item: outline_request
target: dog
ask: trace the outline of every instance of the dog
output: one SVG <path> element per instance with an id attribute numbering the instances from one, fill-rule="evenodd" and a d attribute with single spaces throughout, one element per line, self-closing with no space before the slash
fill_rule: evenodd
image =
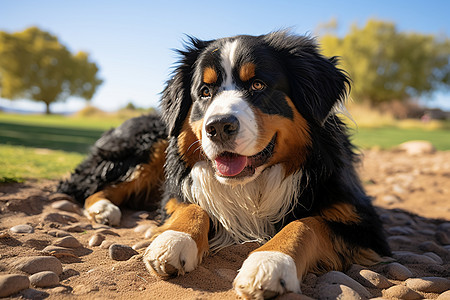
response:
<path id="1" fill-rule="evenodd" d="M 300 293 L 300 281 L 307 272 L 323 272 L 331 270 L 344 270 L 354 263 L 369 265 L 382 261 L 382 257 L 391 255 L 380 220 L 362 186 L 355 169 L 359 158 L 350 140 L 347 128 L 337 114 L 337 109 L 344 103 L 350 88 L 350 79 L 338 65 L 338 57 L 327 58 L 322 55 L 314 38 L 278 31 L 260 36 L 239 36 L 208 41 L 191 38 L 185 49 L 178 52 L 181 58 L 162 94 L 161 116 L 141 116 L 105 133 L 95 144 L 90 155 L 75 171 L 69 179 L 60 183 L 60 190 L 82 201 L 89 218 L 98 223 L 119 225 L 121 214 L 119 205 L 126 204 L 142 209 L 159 210 L 162 221 L 143 257 L 146 268 L 162 277 L 180 275 L 194 270 L 205 255 L 233 244 L 254 241 L 262 245 L 248 255 L 233 283 L 234 290 L 243 298 L 269 298 L 289 292 Z"/>

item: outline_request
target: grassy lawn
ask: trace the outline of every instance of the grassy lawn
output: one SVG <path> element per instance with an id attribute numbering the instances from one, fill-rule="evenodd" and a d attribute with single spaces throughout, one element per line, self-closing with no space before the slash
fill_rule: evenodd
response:
<path id="1" fill-rule="evenodd" d="M 69 172 L 81 161 L 88 151 L 90 146 L 99 138 L 102 132 L 121 123 L 123 119 L 111 117 L 98 117 L 80 118 L 59 116 L 27 115 L 17 115 L 0 113 L 0 182 L 19 181 L 29 178 L 45 178 L 56 179 Z M 354 143 L 362 148 L 378 147 L 384 149 L 388 149 L 408 140 L 427 140 L 434 144 L 438 150 L 450 150 L 450 132 L 449 125 L 432 128 L 414 126 L 405 128 L 394 126 L 385 126 L 371 127 L 363 126 L 352 129 Z"/>

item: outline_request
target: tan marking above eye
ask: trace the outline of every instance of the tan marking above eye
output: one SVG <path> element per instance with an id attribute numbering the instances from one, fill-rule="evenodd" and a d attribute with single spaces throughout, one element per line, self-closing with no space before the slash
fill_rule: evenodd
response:
<path id="1" fill-rule="evenodd" d="M 255 71 L 256 67 L 254 63 L 245 63 L 240 69 L 239 74 L 240 80 L 244 82 L 246 82 L 248 81 L 255 76 Z"/>
<path id="2" fill-rule="evenodd" d="M 217 74 L 217 73 L 214 68 L 210 67 L 206 67 L 203 72 L 203 82 L 207 84 L 212 84 L 216 82 L 218 77 Z"/>

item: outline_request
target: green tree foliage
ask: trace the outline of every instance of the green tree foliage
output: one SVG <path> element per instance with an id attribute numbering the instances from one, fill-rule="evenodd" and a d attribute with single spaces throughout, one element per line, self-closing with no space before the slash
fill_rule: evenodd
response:
<path id="1" fill-rule="evenodd" d="M 52 35 L 34 26 L 23 31 L 10 34 L 0 31 L 0 96 L 9 99 L 27 99 L 44 102 L 46 106 L 46 112 L 50 114 L 50 104 L 57 101 L 65 101 L 70 95 L 90 100 L 98 87 L 103 81 L 97 77 L 98 69 L 96 64 L 90 61 L 87 53 L 81 52 L 73 54 Z"/>
<path id="2" fill-rule="evenodd" d="M 321 36 L 320 40 L 325 56 L 341 56 L 343 68 L 349 73 L 353 81 L 352 97 L 358 101 L 369 101 L 374 104 L 395 100 L 408 100 L 450 86 L 450 41 L 447 37 L 407 32 L 400 32 L 393 23 L 374 20 L 369 20 L 363 28 L 354 25 L 348 34 L 341 38 L 332 33 L 336 28 L 336 23 L 320 27 L 328 32 Z"/>

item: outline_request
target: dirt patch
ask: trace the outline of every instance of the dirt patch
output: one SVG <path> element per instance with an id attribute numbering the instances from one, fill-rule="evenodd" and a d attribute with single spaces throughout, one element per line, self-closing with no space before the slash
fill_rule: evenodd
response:
<path id="1" fill-rule="evenodd" d="M 59 276 L 59 284 L 51 287 L 32 287 L 13 294 L 12 298 L 46 298 L 50 299 L 73 298 L 91 299 L 95 298 L 164 299 L 235 299 L 236 295 L 231 289 L 232 282 L 245 258 L 258 245 L 248 244 L 229 247 L 212 256 L 206 257 L 201 265 L 194 271 L 181 277 L 163 280 L 148 273 L 141 260 L 145 248 L 137 249 L 138 254 L 125 261 L 115 261 L 110 258 L 107 242 L 133 246 L 144 240 L 145 231 L 136 232 L 138 224 L 152 226 L 152 221 L 145 212 L 125 211 L 121 226 L 115 229 L 91 223 L 71 205 L 53 207 L 56 202 L 68 200 L 67 196 L 55 192 L 56 181 L 30 181 L 20 184 L 0 184 L 0 276 L 8 274 L 27 274 L 12 266 L 21 258 L 48 255 L 56 256 L 62 264 L 63 271 Z M 425 298 L 434 299 L 450 288 L 447 284 L 450 276 L 450 152 L 439 152 L 417 156 L 409 156 L 402 152 L 372 150 L 364 153 L 361 176 L 368 193 L 374 197 L 374 203 L 377 207 L 389 236 L 389 242 L 394 251 L 394 262 L 366 268 L 355 266 L 345 274 L 360 283 L 371 297 L 393 298 L 400 293 L 414 295 L 415 299 Z M 301 285 L 304 295 L 315 298 L 325 298 L 324 291 L 331 291 L 336 295 L 350 295 L 360 287 L 350 287 L 346 284 L 329 283 L 325 277 L 308 274 Z M 62 235 L 71 235 L 81 243 L 81 247 L 60 247 Z M 90 246 L 89 242 L 96 233 L 104 237 L 103 245 Z M 436 289 L 423 288 L 424 277 L 437 278 L 431 285 Z M 31 225 L 32 232 L 24 232 L 30 228 L 25 226 L 11 230 L 15 225 Z M 371 283 L 369 281 L 377 276 L 384 277 Z M 412 281 L 407 278 L 420 278 L 423 282 Z M 303 297 L 290 295 L 294 299 L 306 299 Z"/>

